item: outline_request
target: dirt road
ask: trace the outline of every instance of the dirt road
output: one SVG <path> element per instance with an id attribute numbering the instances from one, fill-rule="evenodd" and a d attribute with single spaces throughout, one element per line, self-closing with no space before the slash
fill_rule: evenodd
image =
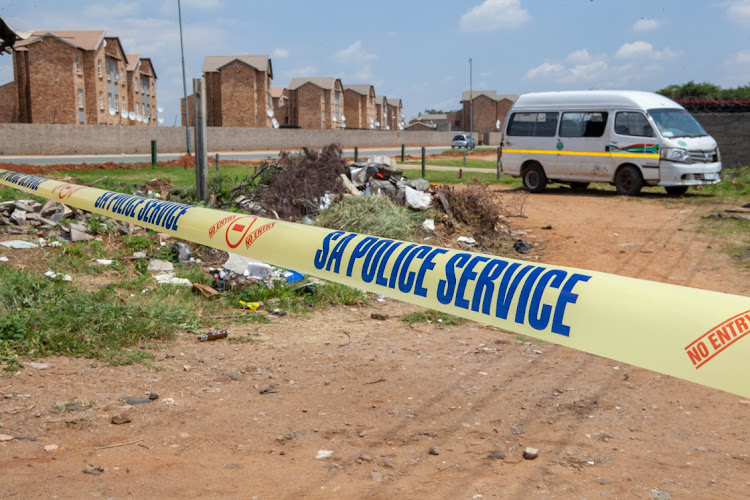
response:
<path id="1" fill-rule="evenodd" d="M 380 321 L 369 319 L 373 311 L 397 316 L 415 307 L 373 297 L 370 304 L 273 319 L 271 325 L 225 325 L 233 336 L 255 339 L 250 343 L 198 342 L 188 335 L 157 350 L 153 366 L 107 367 L 83 359 L 49 358 L 50 369 L 25 368 L 18 375 L 0 380 L 0 434 L 34 438 L 1 442 L 2 497 L 109 498 L 199 497 L 206 498 L 746 498 L 750 497 L 750 404 L 738 397 L 551 344 L 535 342 L 483 325 L 404 324 L 396 318 Z M 524 218 L 512 218 L 513 228 L 536 245 L 530 259 L 750 296 L 750 274 L 739 269 L 701 229 L 701 216 L 718 208 L 649 196 L 631 199 L 595 191 L 576 195 L 563 188 L 523 200 L 493 187 L 506 203 L 523 203 Z M 122 396 L 146 397 L 151 392 L 160 396 L 151 403 L 123 407 Z M 60 413 L 51 412 L 58 403 L 76 400 L 84 404 Z M 539 449 L 538 459 L 526 460 L 522 455 L 526 446 Z M 112 416 L 123 416 L 131 422 L 113 426 Z"/>

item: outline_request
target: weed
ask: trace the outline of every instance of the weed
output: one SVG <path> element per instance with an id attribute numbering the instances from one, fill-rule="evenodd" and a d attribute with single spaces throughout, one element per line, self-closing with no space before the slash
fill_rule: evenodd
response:
<path id="1" fill-rule="evenodd" d="M 123 243 L 125 247 L 131 254 L 137 252 L 144 252 L 150 250 L 154 246 L 154 242 L 146 236 L 140 235 L 128 235 L 121 238 L 121 242 Z"/>
<path id="2" fill-rule="evenodd" d="M 73 400 L 56 404 L 56 405 L 52 411 L 55 413 L 65 413 L 74 410 L 93 407 L 96 404 L 92 401 L 86 402 L 79 401 L 78 399 L 73 399 Z"/>
<path id="3" fill-rule="evenodd" d="M 467 320 L 438 311 L 432 310 L 425 310 L 406 314 L 401 317 L 401 321 L 408 324 L 419 323 L 439 323 L 443 325 L 458 325 L 463 323 Z"/>
<path id="4" fill-rule="evenodd" d="M 337 283 L 327 283 L 323 285 L 317 285 L 312 287 L 312 294 L 310 301 L 317 304 L 338 305 L 345 305 L 350 306 L 363 304 L 366 300 L 366 293 L 360 290 Z"/>
<path id="5" fill-rule="evenodd" d="M 423 222 L 425 215 L 421 213 L 411 212 L 405 207 L 395 204 L 386 197 L 380 196 L 363 196 L 359 197 L 351 197 L 333 205 L 320 213 L 316 221 L 317 225 L 331 229 L 348 231 L 401 240 L 411 240 L 414 236 L 417 226 Z"/>
<path id="6" fill-rule="evenodd" d="M 200 283 L 210 285 L 212 281 L 210 275 L 203 271 L 200 265 L 196 264 L 192 264 L 187 266 L 181 266 L 176 268 L 176 277 L 188 279 L 192 283 Z"/>

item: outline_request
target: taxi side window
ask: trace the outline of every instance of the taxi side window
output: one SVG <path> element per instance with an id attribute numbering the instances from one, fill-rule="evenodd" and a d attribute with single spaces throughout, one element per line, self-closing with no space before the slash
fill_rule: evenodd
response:
<path id="1" fill-rule="evenodd" d="M 616 134 L 640 137 L 652 137 L 654 136 L 652 128 L 643 114 L 638 112 L 617 112 L 615 119 L 614 130 Z"/>

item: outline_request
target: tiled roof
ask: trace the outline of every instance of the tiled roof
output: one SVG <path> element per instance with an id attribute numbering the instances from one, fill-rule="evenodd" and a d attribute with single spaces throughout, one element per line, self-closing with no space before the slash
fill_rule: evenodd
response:
<path id="1" fill-rule="evenodd" d="M 308 77 L 304 78 L 292 78 L 292 79 L 288 87 L 289 90 L 295 90 L 308 83 L 311 83 L 323 89 L 329 90 L 334 88 L 335 84 L 338 79 L 335 77 Z"/>
<path id="2" fill-rule="evenodd" d="M 361 95 L 368 95 L 373 85 L 367 84 L 348 84 L 343 86 L 344 90 L 350 90 L 357 93 Z"/>
<path id="3" fill-rule="evenodd" d="M 472 93 L 474 99 L 482 95 L 486 96 L 493 100 L 498 101 L 505 99 L 515 102 L 518 96 L 517 94 L 499 94 L 493 90 L 474 90 L 472 91 L 462 91 L 462 97 L 461 102 L 470 100 Z"/>
<path id="4" fill-rule="evenodd" d="M 270 65 L 268 56 L 264 55 L 229 55 L 225 56 L 205 56 L 202 72 L 205 73 L 218 71 L 224 66 L 236 60 L 240 61 L 255 68 L 259 71 L 268 73 Z"/>
<path id="5" fill-rule="evenodd" d="M 284 87 L 280 86 L 272 86 L 270 90 L 271 97 L 273 98 L 277 98 L 281 97 L 286 89 Z"/>
<path id="6" fill-rule="evenodd" d="M 96 50 L 99 46 L 103 39 L 105 34 L 105 30 L 69 31 L 53 30 L 49 31 L 39 30 L 34 30 L 23 34 L 23 36 L 29 35 L 27 38 L 17 42 L 14 46 L 19 48 L 28 46 L 41 40 L 47 36 L 53 36 L 75 47 L 89 51 Z"/>
<path id="7" fill-rule="evenodd" d="M 140 61 L 140 55 L 138 54 L 126 54 L 126 56 L 128 63 L 126 69 L 129 73 L 130 72 L 134 71 L 137 67 Z"/>

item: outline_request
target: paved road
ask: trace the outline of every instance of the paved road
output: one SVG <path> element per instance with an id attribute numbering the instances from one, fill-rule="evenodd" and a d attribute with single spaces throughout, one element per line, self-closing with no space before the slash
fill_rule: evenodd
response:
<path id="1" fill-rule="evenodd" d="M 0 155 L 0 163 L 27 164 L 39 166 L 61 164 L 92 163 L 103 163 L 107 162 L 124 163 L 134 163 L 151 162 L 151 154 L 123 154 L 121 155 L 67 155 L 45 156 L 6 156 Z M 259 151 L 237 152 L 218 152 L 221 160 L 254 160 L 278 157 L 280 151 Z M 396 148 L 359 148 L 359 158 L 366 158 L 372 155 L 400 155 L 401 147 Z M 426 154 L 434 154 L 450 149 L 450 146 L 426 147 Z M 158 154 L 158 161 L 165 161 L 180 158 L 184 154 Z M 405 151 L 407 155 L 421 155 L 421 148 L 415 147 L 407 147 Z M 354 158 L 354 149 L 345 149 L 344 153 L 347 158 Z M 212 159 L 217 152 L 212 152 L 209 155 Z"/>

